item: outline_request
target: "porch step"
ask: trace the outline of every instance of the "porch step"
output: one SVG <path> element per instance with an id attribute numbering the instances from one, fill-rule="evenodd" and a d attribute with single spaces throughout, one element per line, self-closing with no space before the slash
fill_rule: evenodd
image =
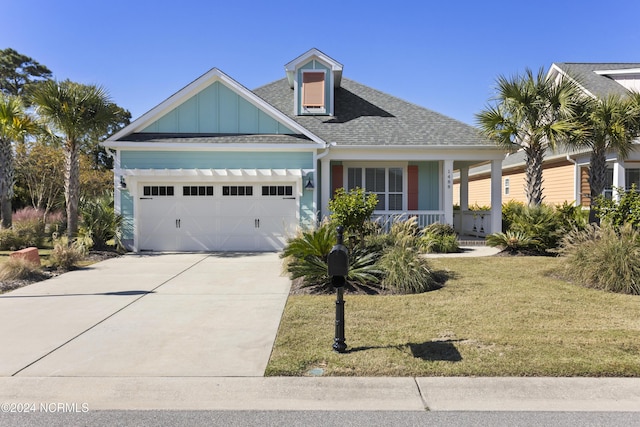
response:
<path id="1" fill-rule="evenodd" d="M 470 238 L 464 238 L 460 239 L 459 237 L 458 241 L 458 245 L 461 246 L 486 246 L 486 242 L 485 239 L 477 238 L 478 239 L 473 238 L 469 239 Z"/>

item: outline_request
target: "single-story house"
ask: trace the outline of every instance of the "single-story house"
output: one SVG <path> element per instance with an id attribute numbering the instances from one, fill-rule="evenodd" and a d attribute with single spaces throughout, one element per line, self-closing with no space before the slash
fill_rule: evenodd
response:
<path id="1" fill-rule="evenodd" d="M 328 203 L 335 189 L 360 187 L 378 195 L 378 207 L 373 216 L 385 220 L 416 215 L 423 226 L 436 222 L 453 223 L 453 174 L 457 168 L 490 163 L 494 192 L 491 205 L 498 207 L 487 216 L 486 231 L 499 230 L 501 222 L 501 164 L 505 152 L 481 136 L 473 127 L 343 77 L 343 65 L 317 49 L 311 49 L 285 65 L 285 77 L 254 90 L 248 89 L 217 68 L 212 69 L 102 143 L 114 156 L 115 208 L 124 218 L 124 242 L 133 251 L 268 251 L 281 249 L 298 228 L 311 226 L 328 214 Z"/>
<path id="2" fill-rule="evenodd" d="M 590 160 L 590 151 L 586 149 L 572 149 L 560 147 L 555 151 L 547 150 L 543 165 L 543 188 L 544 202 L 552 204 L 572 203 L 586 207 L 590 206 L 590 189 L 588 179 L 588 171 Z M 595 98 L 601 98 L 611 94 L 625 95 L 632 91 L 640 92 L 640 63 L 553 63 L 549 71 L 549 78 L 555 78 L 560 75 L 575 77 L 586 94 Z M 612 196 L 616 188 L 630 188 L 634 184 L 640 189 L 640 149 L 634 149 L 626 159 L 619 158 L 618 153 L 613 151 L 607 154 L 608 177 L 604 196 Z M 502 200 L 507 201 L 511 200 L 526 202 L 525 191 L 525 158 L 523 152 L 520 151 L 507 156 L 502 165 Z M 484 206 L 490 204 L 490 172 L 485 165 L 467 170 L 469 194 L 474 195 L 468 203 Z M 454 180 L 457 196 L 461 179 L 456 175 Z M 459 201 L 456 195 L 454 202 Z"/>

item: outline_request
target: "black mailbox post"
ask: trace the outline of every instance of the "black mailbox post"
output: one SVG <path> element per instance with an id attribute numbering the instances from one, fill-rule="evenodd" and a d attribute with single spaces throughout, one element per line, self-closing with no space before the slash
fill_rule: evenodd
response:
<path id="1" fill-rule="evenodd" d="M 333 246 L 329 254 L 327 262 L 328 266 L 328 275 L 331 277 L 332 285 L 336 290 L 337 297 L 336 304 L 335 339 L 332 348 L 337 352 L 342 353 L 346 352 L 346 347 L 344 329 L 344 310 L 343 289 L 346 282 L 346 278 L 348 274 L 349 262 L 348 250 L 343 243 L 343 236 L 344 228 L 341 226 L 337 226 L 337 244 Z"/>

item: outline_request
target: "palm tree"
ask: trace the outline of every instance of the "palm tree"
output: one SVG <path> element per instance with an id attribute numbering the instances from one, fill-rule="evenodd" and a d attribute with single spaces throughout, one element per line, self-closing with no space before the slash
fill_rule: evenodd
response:
<path id="1" fill-rule="evenodd" d="M 590 196 L 592 204 L 598 196 L 602 194 L 606 185 L 606 156 L 609 151 L 616 151 L 621 160 L 626 159 L 634 146 L 633 141 L 640 135 L 638 105 L 632 97 L 623 98 L 618 95 L 610 95 L 601 99 L 593 99 L 588 103 L 583 119 L 584 124 L 588 130 L 584 137 L 577 144 L 591 148 L 589 174 Z M 590 222 L 596 222 L 595 210 L 591 209 L 590 214 Z"/>
<path id="2" fill-rule="evenodd" d="M 13 142 L 20 140 L 24 141 L 27 135 L 35 130 L 35 125 L 33 120 L 26 113 L 21 99 L 15 96 L 0 94 L 0 228 L 10 228 L 12 224 L 12 207 L 11 200 L 13 196 L 13 192 L 15 176 L 13 149 Z"/>
<path id="3" fill-rule="evenodd" d="M 32 100 L 39 114 L 49 125 L 53 134 L 60 139 L 65 155 L 65 175 L 64 179 L 68 237 L 70 242 L 76 235 L 78 230 L 78 205 L 80 192 L 79 173 L 79 157 L 81 145 L 85 143 L 90 135 L 94 132 L 106 129 L 117 117 L 117 106 L 113 103 L 105 90 L 101 87 L 93 85 L 84 85 L 66 80 L 61 82 L 53 81 L 47 81 L 40 84 L 33 91 Z"/>
<path id="4" fill-rule="evenodd" d="M 517 75 L 510 78 L 500 76 L 497 80 L 495 103 L 475 116 L 482 132 L 499 145 L 509 149 L 521 148 L 525 154 L 525 192 L 528 204 L 535 207 L 543 201 L 542 173 L 542 165 L 547 148 L 555 149 L 559 143 L 572 141 L 584 132 L 576 118 L 582 100 L 578 86 L 573 79 L 563 77 L 557 80 L 548 79 L 542 68 L 535 77 L 531 69 L 526 69 L 524 76 Z"/>

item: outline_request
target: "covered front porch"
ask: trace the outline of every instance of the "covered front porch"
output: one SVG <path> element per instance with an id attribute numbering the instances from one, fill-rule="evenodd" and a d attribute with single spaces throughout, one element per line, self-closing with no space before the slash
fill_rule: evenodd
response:
<path id="1" fill-rule="evenodd" d="M 373 150 L 365 157 L 361 151 L 334 148 L 317 156 L 319 175 L 316 179 L 316 198 L 319 202 L 320 218 L 329 215 L 328 203 L 335 190 L 342 187 L 349 190 L 358 186 L 378 195 L 379 204 L 372 217 L 383 224 L 389 225 L 416 216 L 420 228 L 436 222 L 450 224 L 462 236 L 484 237 L 489 234 L 501 231 L 502 223 L 502 167 L 503 153 L 494 149 L 476 149 L 458 153 L 449 150 L 438 153 L 431 150 Z M 487 163 L 491 164 L 491 208 L 487 211 L 469 211 L 469 167 Z M 453 180 L 454 172 L 460 176 L 460 209 L 454 209 L 454 189 Z"/>

